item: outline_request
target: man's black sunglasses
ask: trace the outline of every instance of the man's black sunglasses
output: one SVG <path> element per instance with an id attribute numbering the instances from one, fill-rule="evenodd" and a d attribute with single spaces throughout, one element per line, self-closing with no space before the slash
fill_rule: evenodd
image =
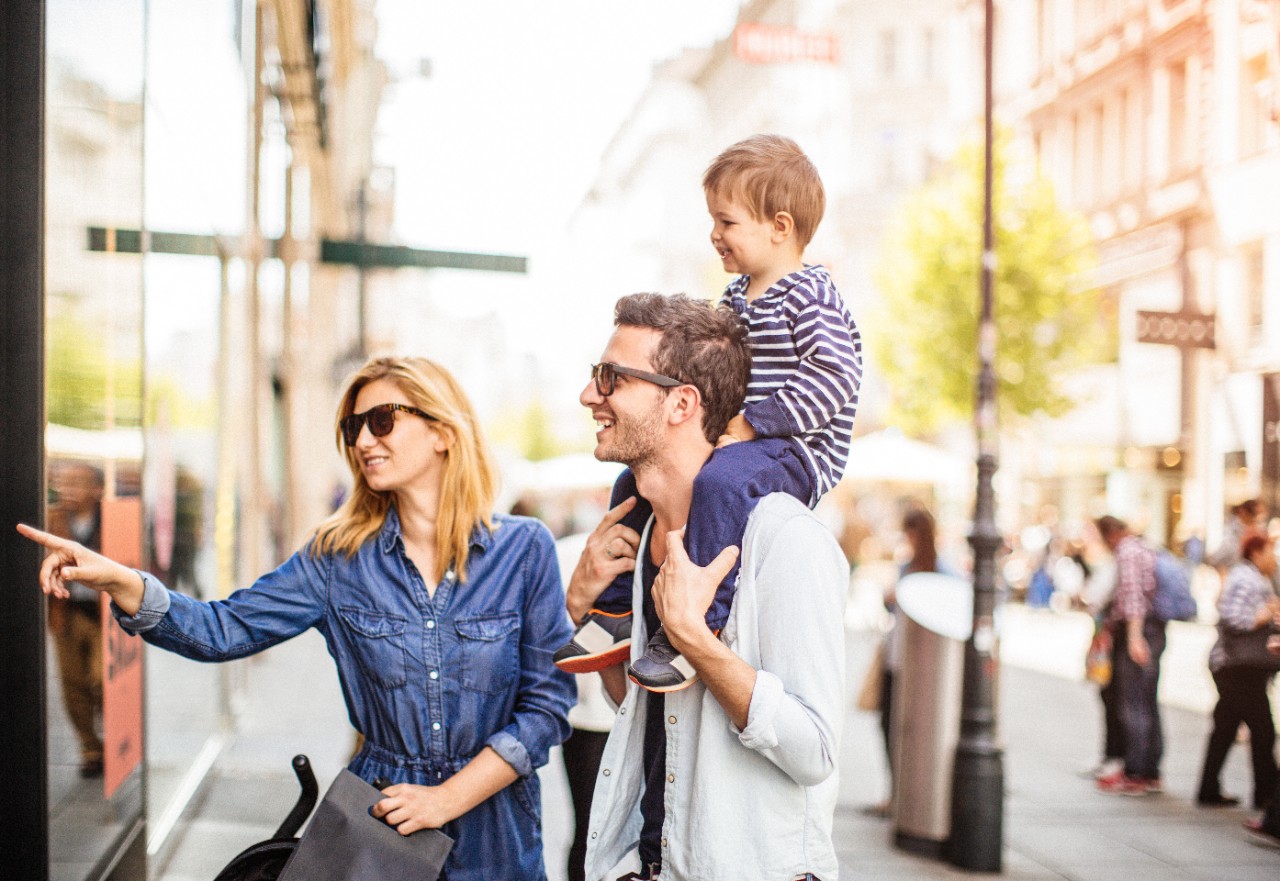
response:
<path id="1" fill-rule="evenodd" d="M 370 408 L 362 413 L 354 413 L 342 419 L 339 424 L 343 439 L 347 446 L 355 446 L 363 426 L 367 423 L 372 437 L 385 437 L 393 430 L 395 422 L 395 411 L 401 411 L 413 414 L 430 421 L 436 421 L 432 416 L 413 406 L 396 403 L 383 403 Z"/>
<path id="2" fill-rule="evenodd" d="M 607 397 L 614 393 L 617 375 L 622 375 L 636 378 L 666 388 L 670 388 L 688 384 L 679 380 L 658 374 L 625 367 L 609 362 L 602 362 L 591 366 L 591 374 L 594 381 L 597 393 L 602 397 Z"/>

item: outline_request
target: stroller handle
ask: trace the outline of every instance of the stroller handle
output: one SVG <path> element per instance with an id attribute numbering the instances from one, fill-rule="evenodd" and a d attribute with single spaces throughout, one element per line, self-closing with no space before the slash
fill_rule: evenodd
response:
<path id="1" fill-rule="evenodd" d="M 308 757 L 302 753 L 293 758 L 292 766 L 299 783 L 301 791 L 298 799 L 291 811 L 274 834 L 273 838 L 287 838 L 295 836 L 314 808 L 318 797 L 318 785 Z"/>

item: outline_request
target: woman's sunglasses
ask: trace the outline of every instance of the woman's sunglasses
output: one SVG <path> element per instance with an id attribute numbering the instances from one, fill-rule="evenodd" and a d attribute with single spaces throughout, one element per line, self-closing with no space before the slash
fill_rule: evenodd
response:
<path id="1" fill-rule="evenodd" d="M 343 439 L 347 446 L 354 447 L 363 427 L 367 423 L 371 435 L 378 438 L 387 436 L 394 428 L 396 411 L 411 413 L 429 421 L 436 421 L 432 416 L 413 406 L 395 403 L 384 403 L 372 407 L 361 413 L 354 413 L 340 420 L 339 426 Z"/>

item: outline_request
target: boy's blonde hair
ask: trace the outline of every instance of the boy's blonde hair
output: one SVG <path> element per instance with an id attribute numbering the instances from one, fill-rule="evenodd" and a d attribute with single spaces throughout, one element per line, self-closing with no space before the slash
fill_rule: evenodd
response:
<path id="1" fill-rule="evenodd" d="M 720 153 L 705 171 L 702 182 L 705 192 L 729 197 L 745 206 L 757 220 L 769 221 L 779 212 L 788 212 L 794 220 L 796 236 L 802 252 L 812 239 L 825 211 L 824 189 L 816 167 L 793 140 L 779 135 L 759 134 L 738 142 Z"/>
<path id="2" fill-rule="evenodd" d="M 434 427 L 448 439 L 437 519 L 436 572 L 421 574 L 438 582 L 452 565 L 460 581 L 465 581 L 465 571 L 473 529 L 481 525 L 492 530 L 492 514 L 498 483 L 497 475 L 471 404 L 452 374 L 426 358 L 372 358 L 351 378 L 339 404 L 335 430 L 338 445 L 353 475 L 353 490 L 341 507 L 318 527 L 310 548 L 313 555 L 340 553 L 351 556 L 381 529 L 394 494 L 372 490 L 365 479 L 356 449 L 344 444 L 339 426 L 343 418 L 353 413 L 358 391 L 373 381 L 386 379 L 394 383 L 414 406 L 431 415 Z"/>

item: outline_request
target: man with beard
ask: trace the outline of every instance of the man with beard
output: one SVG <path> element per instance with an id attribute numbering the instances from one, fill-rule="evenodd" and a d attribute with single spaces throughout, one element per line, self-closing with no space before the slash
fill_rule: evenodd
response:
<path id="1" fill-rule="evenodd" d="M 730 617 L 718 636 L 707 629 L 703 618 L 720 581 L 738 559 L 738 548 L 729 546 L 706 568 L 691 563 L 682 542 L 695 476 L 711 456 L 734 456 L 739 443 L 715 450 L 715 441 L 741 406 L 751 365 L 744 330 L 735 315 L 679 295 L 636 294 L 617 302 L 614 333 L 580 398 L 599 424 L 595 456 L 628 465 L 653 513 L 641 536 L 620 522 L 635 502 L 627 499 L 610 511 L 591 535 L 567 588 L 567 608 L 574 621 L 581 620 L 601 591 L 623 572 L 633 572 L 632 658 L 636 658 L 659 623 L 698 675 L 693 686 L 666 694 L 646 691 L 627 681 L 621 662 L 602 671 L 607 693 L 619 709 L 595 785 L 586 878 L 605 881 L 628 854 L 637 850 L 642 869 L 623 878 L 644 879 L 836 878 L 837 866 L 831 838 L 844 693 L 843 611 L 848 567 L 833 537 L 803 504 L 782 493 L 756 500 L 742 539 L 741 575 Z"/>

